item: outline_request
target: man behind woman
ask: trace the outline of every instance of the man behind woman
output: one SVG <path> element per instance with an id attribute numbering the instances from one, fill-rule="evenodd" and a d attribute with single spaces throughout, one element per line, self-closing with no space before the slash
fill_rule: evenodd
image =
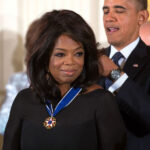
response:
<path id="1" fill-rule="evenodd" d="M 150 47 L 143 42 L 139 36 L 140 27 L 147 21 L 149 15 L 147 8 L 147 0 L 104 0 L 103 12 L 104 12 L 103 18 L 104 26 L 106 33 L 108 41 L 111 45 L 105 51 L 105 55 L 101 55 L 99 59 L 102 65 L 103 63 L 104 73 L 103 71 L 104 78 L 99 82 L 103 87 L 111 92 L 115 95 L 119 108 L 125 123 L 127 134 L 127 143 L 126 150 L 150 150 Z M 110 81 L 109 83 L 113 83 L 108 86 L 108 81 Z"/>

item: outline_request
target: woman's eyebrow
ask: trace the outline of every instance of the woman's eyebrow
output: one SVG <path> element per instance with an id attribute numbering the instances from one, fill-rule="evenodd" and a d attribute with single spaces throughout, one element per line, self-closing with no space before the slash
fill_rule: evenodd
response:
<path id="1" fill-rule="evenodd" d="M 59 50 L 64 51 L 68 49 L 56 47 L 55 50 Z M 76 50 L 83 49 L 83 47 L 81 46 L 78 47 L 72 50 Z"/>

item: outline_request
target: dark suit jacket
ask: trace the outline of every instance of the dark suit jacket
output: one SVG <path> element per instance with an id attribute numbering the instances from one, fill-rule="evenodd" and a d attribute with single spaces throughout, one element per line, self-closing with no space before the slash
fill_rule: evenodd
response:
<path id="1" fill-rule="evenodd" d="M 121 87 L 116 95 L 116 98 L 127 129 L 127 150 L 150 150 L 150 47 L 146 46 L 140 39 L 140 41 L 137 46 L 130 55 L 126 62 L 126 63 L 123 69 L 124 71 L 129 77 Z M 100 83 L 104 88 L 104 82 L 105 78 L 101 79 L 100 78 Z M 110 47 L 106 49 L 106 54 L 109 55 L 110 51 Z"/>

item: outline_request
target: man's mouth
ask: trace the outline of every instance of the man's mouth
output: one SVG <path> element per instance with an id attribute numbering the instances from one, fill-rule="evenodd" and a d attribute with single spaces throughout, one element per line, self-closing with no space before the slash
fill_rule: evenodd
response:
<path id="1" fill-rule="evenodd" d="M 117 27 L 107 27 L 106 30 L 108 33 L 112 33 L 118 31 L 120 29 Z"/>

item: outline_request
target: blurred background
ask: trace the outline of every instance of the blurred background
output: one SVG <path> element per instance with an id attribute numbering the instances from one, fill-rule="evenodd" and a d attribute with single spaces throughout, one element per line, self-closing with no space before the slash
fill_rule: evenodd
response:
<path id="1" fill-rule="evenodd" d="M 40 16 L 47 11 L 50 11 L 54 9 L 69 9 L 74 11 L 81 15 L 86 21 L 90 24 L 94 31 L 96 36 L 97 42 L 100 42 L 103 47 L 109 46 L 108 45 L 106 37 L 103 26 L 102 17 L 103 13 L 102 8 L 104 0 L 0 0 L 0 108 L 3 102 L 4 103 L 6 91 L 6 85 L 11 75 L 17 72 L 25 71 L 24 58 L 25 54 L 25 50 L 24 45 L 26 32 L 29 25 L 33 20 Z M 0 150 L 2 145 L 3 140 L 3 136 L 0 134 Z M 150 8 L 150 0 L 149 1 L 149 10 Z"/>

